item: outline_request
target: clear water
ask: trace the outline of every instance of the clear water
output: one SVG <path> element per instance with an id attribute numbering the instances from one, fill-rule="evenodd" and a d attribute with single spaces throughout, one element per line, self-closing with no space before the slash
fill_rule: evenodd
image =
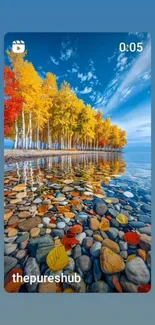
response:
<path id="1" fill-rule="evenodd" d="M 93 170 L 90 168 L 97 168 L 102 170 L 105 177 L 111 179 L 115 185 L 118 177 L 121 182 L 126 181 L 135 183 L 139 187 L 146 188 L 150 194 L 151 188 L 151 156 L 150 152 L 131 152 L 117 153 L 112 153 L 108 152 L 104 153 L 82 154 L 68 155 L 49 157 L 45 157 L 22 161 L 17 163 L 13 163 L 5 164 L 4 169 L 6 177 L 13 171 L 24 181 L 33 173 L 33 170 L 38 170 L 38 174 L 41 169 L 52 170 L 53 168 L 57 168 L 63 171 L 74 172 L 75 167 L 82 169 L 88 175 L 90 170 Z"/>

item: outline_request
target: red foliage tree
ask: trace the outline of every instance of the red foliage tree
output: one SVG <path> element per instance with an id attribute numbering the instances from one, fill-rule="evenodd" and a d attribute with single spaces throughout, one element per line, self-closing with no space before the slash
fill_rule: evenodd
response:
<path id="1" fill-rule="evenodd" d="M 107 143 L 103 140 L 102 140 L 100 141 L 99 142 L 99 146 L 103 148 L 106 144 Z"/>
<path id="2" fill-rule="evenodd" d="M 21 112 L 22 106 L 23 101 L 19 93 L 19 87 L 15 72 L 10 69 L 9 67 L 5 66 L 4 71 L 4 135 L 6 136 L 11 130 L 14 124 L 15 118 L 16 120 L 18 116 Z"/>

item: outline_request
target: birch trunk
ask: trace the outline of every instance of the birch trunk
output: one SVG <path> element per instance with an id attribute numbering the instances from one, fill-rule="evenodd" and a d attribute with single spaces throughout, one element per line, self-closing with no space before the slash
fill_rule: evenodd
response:
<path id="1" fill-rule="evenodd" d="M 36 140 L 37 144 L 37 149 L 40 149 L 39 144 L 39 124 L 38 122 L 37 131 L 37 142 Z"/>
<path id="2" fill-rule="evenodd" d="M 25 149 L 25 118 L 24 109 L 22 109 L 22 148 Z"/>
<path id="3" fill-rule="evenodd" d="M 14 149 L 17 149 L 18 145 L 18 129 L 17 118 L 15 121 L 15 132 L 16 132 L 15 136 Z"/>
<path id="4" fill-rule="evenodd" d="M 29 118 L 29 130 L 30 134 L 29 143 L 29 149 L 33 148 L 32 147 L 32 114 L 30 111 Z"/>
<path id="5" fill-rule="evenodd" d="M 51 150 L 52 149 L 52 145 L 50 131 L 50 127 L 49 118 L 48 120 L 48 149 Z"/>

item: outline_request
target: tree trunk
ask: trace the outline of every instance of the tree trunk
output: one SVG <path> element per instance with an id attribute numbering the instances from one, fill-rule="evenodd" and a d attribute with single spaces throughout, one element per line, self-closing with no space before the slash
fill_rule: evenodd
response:
<path id="1" fill-rule="evenodd" d="M 39 124 L 38 122 L 37 131 L 37 142 L 36 140 L 37 144 L 37 149 L 40 149 L 39 142 Z"/>
<path id="2" fill-rule="evenodd" d="M 29 130 L 30 134 L 29 143 L 29 149 L 33 148 L 32 147 L 32 114 L 30 111 L 29 118 Z"/>
<path id="3" fill-rule="evenodd" d="M 25 118 L 24 109 L 22 109 L 22 148 L 25 149 Z"/>
<path id="4" fill-rule="evenodd" d="M 50 127 L 49 118 L 48 120 L 48 148 L 50 151 L 52 147 L 51 136 L 50 131 Z"/>
<path id="5" fill-rule="evenodd" d="M 18 145 L 18 129 L 17 118 L 15 121 L 15 132 L 16 132 L 15 136 L 14 149 L 17 149 Z"/>

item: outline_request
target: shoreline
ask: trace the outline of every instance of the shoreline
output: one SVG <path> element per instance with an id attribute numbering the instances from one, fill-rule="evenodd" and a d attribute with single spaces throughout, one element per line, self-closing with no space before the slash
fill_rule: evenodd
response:
<path id="1" fill-rule="evenodd" d="M 103 150 L 99 151 L 99 150 L 94 151 L 90 150 L 91 151 L 83 150 L 44 150 L 18 149 L 5 149 L 4 152 L 4 163 L 13 162 L 19 161 L 25 159 L 30 159 L 42 157 L 59 156 L 68 155 L 83 154 L 108 153 L 122 153 L 122 151 Z"/>

